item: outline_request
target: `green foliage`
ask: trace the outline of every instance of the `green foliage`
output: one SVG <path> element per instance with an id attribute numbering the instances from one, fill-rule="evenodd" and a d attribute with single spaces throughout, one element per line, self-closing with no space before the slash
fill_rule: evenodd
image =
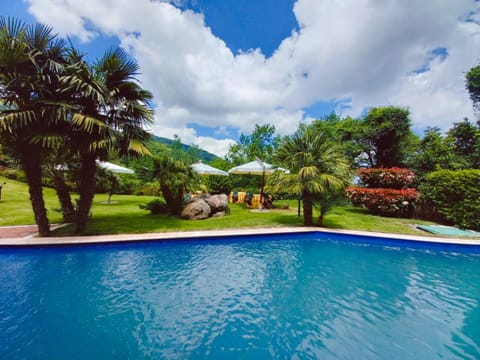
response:
<path id="1" fill-rule="evenodd" d="M 179 215 L 182 209 L 185 194 L 193 190 L 194 186 L 198 185 L 198 178 L 191 168 L 189 163 L 173 159 L 170 157 L 166 157 L 162 158 L 152 158 L 152 168 L 146 171 L 150 178 L 158 181 L 164 198 L 171 215 Z"/>
<path id="2" fill-rule="evenodd" d="M 455 162 L 458 164 L 456 168 L 480 168 L 480 122 L 476 126 L 467 119 L 461 122 L 454 123 L 453 127 L 448 131 L 446 140 L 449 144 L 455 155 Z"/>
<path id="3" fill-rule="evenodd" d="M 255 160 L 257 157 L 263 161 L 269 162 L 274 149 L 274 145 L 276 141 L 275 135 L 275 127 L 269 124 L 261 125 L 256 124 L 254 130 L 251 135 L 247 135 L 241 134 L 238 142 L 230 147 L 226 158 L 235 165 L 239 165 L 246 162 Z"/>
<path id="4" fill-rule="evenodd" d="M 447 170 L 441 170 L 433 172 L 426 176 L 425 180 L 420 187 L 420 191 L 423 197 L 434 204 L 435 208 L 446 220 L 464 228 L 468 228 L 476 230 L 480 230 L 480 170 L 459 170 L 455 171 Z"/>
<path id="5" fill-rule="evenodd" d="M 409 147 L 412 140 L 412 134 L 410 128 L 411 122 L 409 116 L 409 110 L 392 106 L 386 107 L 372 108 L 364 119 L 365 133 L 364 141 L 368 144 L 370 151 L 370 161 L 373 167 L 391 167 L 402 166 L 405 161 L 406 155 L 404 151 L 405 146 Z"/>
<path id="6" fill-rule="evenodd" d="M 16 180 L 24 182 L 28 182 L 27 181 L 25 174 L 22 170 L 11 168 L 4 168 L 6 169 L 0 171 L 0 175 L 6 177 L 7 179 Z"/>
<path id="7" fill-rule="evenodd" d="M 142 181 L 140 185 L 138 187 L 134 195 L 158 196 L 160 195 L 160 190 L 159 185 L 157 181 L 153 181 L 145 182 Z"/>
<path id="8" fill-rule="evenodd" d="M 260 214 L 251 211 L 242 204 L 230 204 L 232 214 L 223 218 L 210 218 L 203 221 L 186 221 L 166 215 L 154 215 L 146 214 L 144 210 L 139 208 L 139 204 L 144 204 L 154 199 L 153 197 L 128 195 L 116 195 L 116 203 L 106 204 L 107 194 L 97 194 L 94 200 L 92 211 L 93 216 L 88 225 L 86 233 L 90 235 L 99 234 L 123 234 L 174 231 L 193 231 L 217 229 L 292 226 L 301 225 L 302 219 L 297 216 L 297 209 L 291 204 L 296 204 L 296 200 L 284 201 L 275 200 L 275 208 L 290 207 L 288 210 L 280 209 Z M 371 215 L 362 209 L 349 206 L 336 206 L 325 216 L 324 227 L 335 228 L 420 235 L 425 233 L 415 230 L 414 224 L 429 223 L 417 219 L 413 220 L 409 219 L 387 218 Z M 6 182 L 0 203 L 0 225 L 15 225 L 34 224 L 32 209 L 28 201 L 29 197 L 27 184 L 0 177 L 0 183 Z M 61 213 L 55 210 L 60 206 L 53 190 L 48 188 L 44 190 L 47 209 L 53 222 L 61 222 Z M 71 235 L 72 227 L 55 230 L 55 235 Z"/>
<path id="9" fill-rule="evenodd" d="M 476 65 L 478 66 L 471 68 L 466 75 L 466 87 L 469 93 L 474 106 L 478 110 L 480 110 L 480 65 Z"/>
<path id="10" fill-rule="evenodd" d="M 293 136 L 284 138 L 276 149 L 273 158 L 274 162 L 282 167 L 290 170 L 290 174 L 278 171 L 269 177 L 267 190 L 274 194 L 287 192 L 293 196 L 302 194 L 304 209 L 304 223 L 312 226 L 312 207 L 314 202 L 320 203 L 321 212 L 316 223 L 321 224 L 325 212 L 333 202 L 329 200 L 335 198 L 336 194 L 343 193 L 345 186 L 351 182 L 351 174 L 348 162 L 338 145 L 329 139 L 328 133 L 323 132 L 312 126 L 308 127 L 302 126 Z"/>
<path id="11" fill-rule="evenodd" d="M 144 205 L 139 205 L 140 208 L 146 210 L 150 211 L 151 214 L 167 214 L 169 211 L 168 207 L 166 203 L 160 199 L 154 199 Z"/>
<path id="12" fill-rule="evenodd" d="M 433 127 L 426 130 L 423 138 L 420 142 L 416 152 L 411 157 L 409 161 L 409 166 L 415 171 L 420 181 L 430 172 L 442 169 L 455 169 L 458 163 L 448 141 L 443 137 L 439 128 Z"/>
<path id="13" fill-rule="evenodd" d="M 365 137 L 365 129 L 363 120 L 359 119 L 355 119 L 348 117 L 342 119 L 336 113 L 331 113 L 331 114 L 322 119 L 314 121 L 312 124 L 316 129 L 327 134 L 330 139 L 340 145 L 344 153 L 349 160 L 350 164 L 357 167 L 362 165 L 361 154 L 369 152 L 368 144 L 363 141 Z"/>

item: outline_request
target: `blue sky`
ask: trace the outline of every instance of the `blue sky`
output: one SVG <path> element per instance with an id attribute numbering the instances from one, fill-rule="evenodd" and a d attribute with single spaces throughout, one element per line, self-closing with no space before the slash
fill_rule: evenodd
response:
<path id="1" fill-rule="evenodd" d="M 404 106 L 410 109 L 414 128 L 420 133 L 428 126 L 438 126 L 445 130 L 465 117 L 474 118 L 473 110 L 464 86 L 464 73 L 480 62 L 480 16 L 479 3 L 473 0 L 431 0 L 420 3 L 414 0 L 393 0 L 386 2 L 369 0 L 213 0 L 3 0 L 0 4 L 0 13 L 5 16 L 15 16 L 27 22 L 39 21 L 49 24 L 60 36 L 68 37 L 93 60 L 111 46 L 121 46 L 142 66 L 139 79 L 145 87 L 153 92 L 157 106 L 155 123 L 151 129 L 157 135 L 171 138 L 175 133 L 186 143 L 194 144 L 222 156 L 241 133 L 249 134 L 256 124 L 272 123 L 282 135 L 292 133 L 300 122 L 307 122 L 335 111 L 343 116 L 360 116 L 370 107 L 387 105 Z"/>

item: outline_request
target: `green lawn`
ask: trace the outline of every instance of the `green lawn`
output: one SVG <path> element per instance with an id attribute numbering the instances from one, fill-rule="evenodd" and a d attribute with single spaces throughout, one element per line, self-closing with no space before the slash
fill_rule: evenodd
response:
<path id="1" fill-rule="evenodd" d="M 163 215 L 152 215 L 147 211 L 140 209 L 139 205 L 149 202 L 154 197 L 127 195 L 114 195 L 111 204 L 106 204 L 107 194 L 96 194 L 92 210 L 92 216 L 88 228 L 87 234 L 109 234 L 200 230 L 223 229 L 227 228 L 301 226 L 304 218 L 297 216 L 296 200 L 289 201 L 290 209 L 275 209 L 269 212 L 253 212 L 239 204 L 231 204 L 231 214 L 222 218 L 214 218 L 198 221 L 188 221 Z M 425 235 L 425 232 L 415 229 L 414 224 L 430 224 L 432 223 L 414 219 L 385 218 L 371 215 L 362 209 L 349 206 L 336 206 L 325 217 L 324 226 L 330 228 L 385 232 L 418 235 Z M 6 182 L 0 202 L 0 226 L 11 225 L 34 224 L 34 220 L 29 199 L 27 186 L 23 183 L 7 179 L 0 176 L 0 183 Z M 44 194 L 49 218 L 52 224 L 61 222 L 61 215 L 55 193 L 52 189 L 45 189 Z M 60 235 L 71 233 L 73 227 L 68 227 L 55 232 Z"/>

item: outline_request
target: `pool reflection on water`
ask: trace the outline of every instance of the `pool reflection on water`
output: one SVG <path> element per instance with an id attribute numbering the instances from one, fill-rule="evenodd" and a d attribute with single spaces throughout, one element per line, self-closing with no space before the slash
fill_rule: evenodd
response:
<path id="1" fill-rule="evenodd" d="M 225 238 L 196 241 L 170 241 L 115 245 L 18 249 L 0 249 L 0 353 L 5 359 L 28 358 L 86 358 L 90 359 L 129 358 L 340 358 L 344 359 L 375 358 L 401 359 L 410 358 L 478 358 L 480 354 L 480 254 L 463 248 L 381 241 L 363 237 L 317 234 Z"/>

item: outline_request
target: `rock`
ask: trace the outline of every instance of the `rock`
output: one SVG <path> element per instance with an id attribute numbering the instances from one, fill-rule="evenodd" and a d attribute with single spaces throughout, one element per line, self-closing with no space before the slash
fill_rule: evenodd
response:
<path id="1" fill-rule="evenodd" d="M 228 196 L 225 194 L 220 194 L 218 195 L 213 195 L 207 198 L 205 198 L 205 202 L 209 205 L 211 209 L 211 213 L 213 214 L 224 211 L 228 208 Z"/>
<path id="2" fill-rule="evenodd" d="M 223 217 L 225 216 L 225 212 L 221 211 L 222 212 L 217 212 L 212 215 L 212 217 L 216 217 L 215 218 L 219 217 Z"/>
<path id="3" fill-rule="evenodd" d="M 208 218 L 210 216 L 211 210 L 210 206 L 202 199 L 197 199 L 191 202 L 185 206 L 181 213 L 181 218 L 184 219 L 195 220 Z"/>

